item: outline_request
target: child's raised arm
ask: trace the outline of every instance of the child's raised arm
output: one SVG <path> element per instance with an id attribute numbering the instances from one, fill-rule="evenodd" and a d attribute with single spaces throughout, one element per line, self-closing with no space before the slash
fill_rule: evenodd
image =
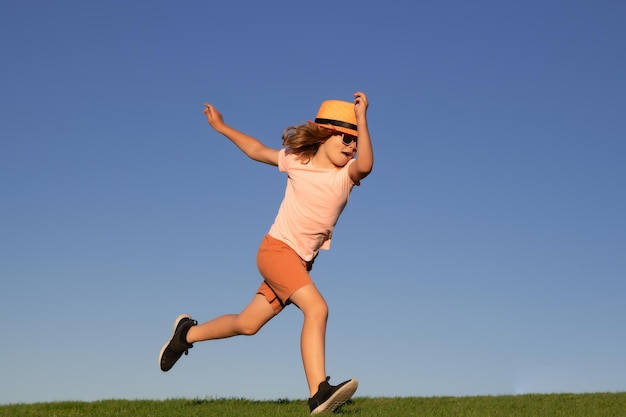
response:
<path id="1" fill-rule="evenodd" d="M 204 104 L 205 108 L 203 112 L 206 116 L 208 122 L 214 130 L 225 136 L 230 140 L 243 152 L 249 157 L 254 160 L 276 166 L 278 165 L 278 158 L 279 150 L 265 146 L 262 142 L 231 127 L 225 123 L 221 114 L 215 107 L 210 104 Z"/>
<path id="2" fill-rule="evenodd" d="M 356 161 L 349 168 L 349 172 L 351 179 L 357 183 L 368 175 L 371 171 L 373 167 L 373 151 L 367 123 L 366 113 L 369 104 L 366 95 L 361 92 L 354 93 L 355 101 L 355 113 L 357 124 L 357 130 L 358 134 L 357 143 L 357 154 Z"/>

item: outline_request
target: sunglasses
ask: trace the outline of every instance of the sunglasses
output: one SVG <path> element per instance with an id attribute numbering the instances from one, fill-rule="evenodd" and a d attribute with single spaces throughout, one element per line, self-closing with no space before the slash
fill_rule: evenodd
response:
<path id="1" fill-rule="evenodd" d="M 357 139 L 357 137 L 356 137 L 342 133 L 342 142 L 345 146 L 349 146 L 350 145 L 354 142 L 356 143 Z"/>

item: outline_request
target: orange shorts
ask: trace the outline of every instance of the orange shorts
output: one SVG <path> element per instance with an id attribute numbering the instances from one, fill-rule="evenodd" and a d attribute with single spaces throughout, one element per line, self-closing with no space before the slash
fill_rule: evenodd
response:
<path id="1" fill-rule="evenodd" d="M 265 297 L 272 306 L 277 315 L 286 305 L 290 304 L 289 299 L 293 293 L 304 286 L 314 284 L 308 272 L 312 266 L 312 261 L 308 262 L 304 260 L 289 246 L 280 240 L 274 238 L 268 234 L 264 238 L 259 248 L 257 256 L 257 266 L 264 280 L 257 292 Z"/>

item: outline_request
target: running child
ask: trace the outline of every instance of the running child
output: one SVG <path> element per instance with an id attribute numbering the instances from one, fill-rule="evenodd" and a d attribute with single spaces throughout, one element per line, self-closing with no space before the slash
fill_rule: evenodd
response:
<path id="1" fill-rule="evenodd" d="M 373 153 L 367 122 L 368 99 L 364 93 L 356 92 L 353 102 L 329 100 L 322 103 L 314 121 L 286 128 L 282 136 L 283 147 L 279 149 L 268 147 L 256 139 L 227 125 L 220 112 L 211 104 L 205 104 L 204 112 L 211 127 L 234 143 L 243 153 L 253 160 L 275 166 L 288 176 L 285 194 L 274 222 L 261 243 L 257 255 L 257 265 L 263 280 L 252 300 L 240 313 L 223 315 L 201 324 L 184 313 L 175 320 L 171 338 L 163 347 L 159 356 L 159 367 L 166 373 L 196 342 L 212 340 L 241 335 L 253 335 L 288 305 L 293 304 L 302 311 L 304 317 L 301 335 L 301 355 L 309 390 L 309 405 L 311 414 L 333 411 L 352 397 L 358 386 L 357 379 L 350 379 L 337 385 L 330 385 L 325 368 L 325 341 L 328 312 L 328 306 L 309 274 L 320 249 L 329 249 L 334 227 L 347 202 L 354 185 L 358 185 L 371 172 L 373 165 Z"/>

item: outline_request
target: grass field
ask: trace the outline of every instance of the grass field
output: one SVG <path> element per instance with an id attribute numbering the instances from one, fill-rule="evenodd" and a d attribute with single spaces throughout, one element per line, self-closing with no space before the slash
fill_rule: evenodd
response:
<path id="1" fill-rule="evenodd" d="M 595 393 L 593 394 L 535 394 L 507 396 L 446 397 L 366 398 L 355 398 L 339 409 L 334 415 L 341 416 L 374 417 L 408 416 L 425 417 L 586 417 L 626 417 L 626 393 Z M 172 399 L 163 401 L 141 400 L 107 400 L 92 402 L 62 402 L 6 405 L 0 406 L 0 416 L 23 417 L 111 417 L 117 416 L 148 417 L 218 417 L 261 417 L 306 416 L 310 414 L 305 401 L 301 400 L 254 401 L 242 399 Z"/>

